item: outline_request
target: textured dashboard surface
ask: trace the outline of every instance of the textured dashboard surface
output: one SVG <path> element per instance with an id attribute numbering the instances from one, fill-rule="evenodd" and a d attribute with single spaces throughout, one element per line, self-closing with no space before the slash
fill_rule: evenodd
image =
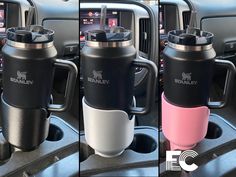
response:
<path id="1" fill-rule="evenodd" d="M 33 0 L 33 1 L 35 8 L 36 24 L 41 25 L 42 25 L 47 28 L 52 29 L 55 31 L 55 39 L 54 43 L 57 49 L 59 57 L 60 56 L 64 55 L 65 46 L 70 45 L 79 45 L 79 1 L 77 0 L 64 1 L 62 0 L 49 0 L 51 1 L 43 0 Z"/>

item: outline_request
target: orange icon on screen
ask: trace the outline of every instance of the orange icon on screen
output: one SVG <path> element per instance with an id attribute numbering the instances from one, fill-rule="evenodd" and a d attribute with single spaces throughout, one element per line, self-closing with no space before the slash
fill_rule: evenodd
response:
<path id="1" fill-rule="evenodd" d="M 88 15 L 89 17 L 93 16 L 93 12 L 89 12 Z"/>

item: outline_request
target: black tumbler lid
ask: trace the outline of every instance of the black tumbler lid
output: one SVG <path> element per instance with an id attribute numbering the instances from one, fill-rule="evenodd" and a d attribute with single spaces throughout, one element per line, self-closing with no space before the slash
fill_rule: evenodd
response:
<path id="1" fill-rule="evenodd" d="M 174 30 L 169 32 L 168 35 L 168 41 L 172 43 L 181 45 L 196 46 L 200 46 L 205 45 L 212 44 L 213 40 L 213 36 L 214 36 L 212 33 L 200 30 L 200 29 L 195 28 L 191 34 L 187 33 L 186 30 Z"/>
<path id="2" fill-rule="evenodd" d="M 45 29 L 41 26 L 40 26 L 33 25 L 28 28 L 24 27 L 17 27 L 9 28 L 7 31 L 7 39 L 12 41 L 24 43 L 47 43 L 53 41 L 54 31 L 46 29 Z"/>
<path id="3" fill-rule="evenodd" d="M 131 31 L 124 29 L 126 28 L 120 27 L 113 27 L 113 28 L 106 30 L 97 30 L 87 31 L 85 34 L 85 38 L 87 41 L 104 42 L 118 42 L 127 41 L 132 39 L 132 36 Z"/>

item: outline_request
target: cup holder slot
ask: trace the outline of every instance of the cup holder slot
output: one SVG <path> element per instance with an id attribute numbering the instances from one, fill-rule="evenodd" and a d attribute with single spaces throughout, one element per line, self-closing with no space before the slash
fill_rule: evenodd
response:
<path id="1" fill-rule="evenodd" d="M 145 134 L 135 134 L 134 137 L 133 141 L 129 147 L 128 149 L 130 149 L 136 152 L 141 153 L 150 153 L 156 150 L 157 148 L 157 142 L 151 137 Z"/>
<path id="2" fill-rule="evenodd" d="M 45 139 L 48 141 L 58 141 L 62 139 L 63 137 L 63 131 L 57 126 L 53 124 L 50 124 L 49 129 L 48 137 Z"/>
<path id="3" fill-rule="evenodd" d="M 84 161 L 91 155 L 95 153 L 93 149 L 88 145 L 84 143 L 80 143 L 79 158 L 79 162 L 83 162 Z"/>
<path id="4" fill-rule="evenodd" d="M 207 133 L 205 137 L 207 139 L 215 139 L 219 138 L 222 134 L 222 130 L 221 127 L 216 124 L 212 122 L 209 122 L 208 124 L 208 128 Z"/>

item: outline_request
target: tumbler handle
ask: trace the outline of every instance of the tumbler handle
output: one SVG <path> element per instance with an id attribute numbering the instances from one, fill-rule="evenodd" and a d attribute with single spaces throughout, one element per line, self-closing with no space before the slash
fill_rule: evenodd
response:
<path id="1" fill-rule="evenodd" d="M 76 65 L 73 62 L 65 60 L 59 59 L 55 59 L 54 65 L 56 68 L 60 68 L 68 70 L 68 76 L 66 85 L 65 96 L 64 94 L 65 99 L 64 104 L 50 104 L 48 105 L 48 109 L 49 111 L 60 112 L 66 111 L 70 106 L 72 102 L 73 98 L 76 81 L 77 76 L 78 72 Z"/>
<path id="2" fill-rule="evenodd" d="M 157 67 L 156 66 L 152 61 L 146 60 L 134 59 L 132 65 L 133 67 L 137 67 L 146 68 L 148 72 L 147 88 L 146 97 L 146 102 L 145 107 L 130 107 L 129 112 L 129 113 L 137 115 L 141 115 L 146 114 L 150 111 L 152 103 L 154 102 L 155 96 L 157 71 Z"/>
<path id="3" fill-rule="evenodd" d="M 212 109 L 222 108 L 226 106 L 229 100 L 229 98 L 231 94 L 233 86 L 234 79 L 235 73 L 235 67 L 233 63 L 229 61 L 225 60 L 223 60 L 215 59 L 215 64 L 218 66 L 222 68 L 226 68 L 227 70 L 226 78 L 225 83 L 223 94 L 223 97 L 221 101 L 212 101 L 214 102 L 209 101 L 208 103 L 208 107 Z"/>

